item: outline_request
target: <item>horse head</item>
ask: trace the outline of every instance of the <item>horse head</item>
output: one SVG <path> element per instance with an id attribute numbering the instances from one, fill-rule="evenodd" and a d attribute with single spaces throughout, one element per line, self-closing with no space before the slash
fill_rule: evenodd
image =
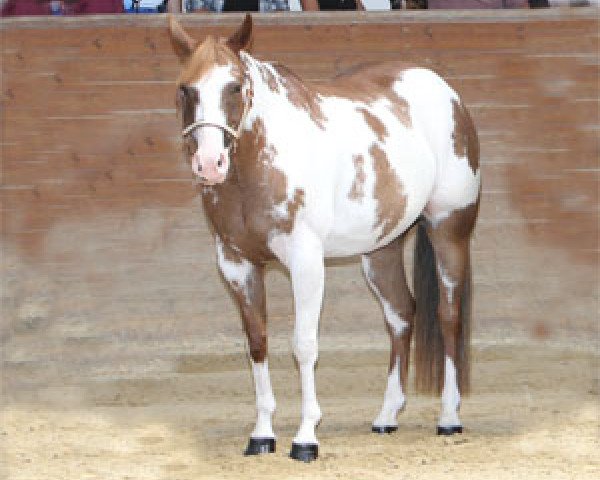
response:
<path id="1" fill-rule="evenodd" d="M 232 158 L 249 106 L 249 85 L 244 75 L 244 67 L 240 59 L 240 51 L 246 48 L 250 43 L 252 31 L 252 18 L 248 14 L 238 29 L 228 40 L 209 36 L 201 43 L 188 34 L 172 15 L 169 21 L 170 36 L 175 51 L 182 61 L 184 66 L 177 83 L 177 105 L 182 113 L 183 125 L 184 151 L 192 166 L 193 173 L 206 185 L 214 185 L 226 181 Z"/>

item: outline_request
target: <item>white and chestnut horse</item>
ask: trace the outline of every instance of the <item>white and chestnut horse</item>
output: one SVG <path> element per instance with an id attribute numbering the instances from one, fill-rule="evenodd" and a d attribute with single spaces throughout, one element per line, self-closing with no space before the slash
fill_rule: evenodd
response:
<path id="1" fill-rule="evenodd" d="M 469 355 L 470 239 L 477 216 L 480 192 L 479 147 L 474 125 L 461 99 L 439 76 L 428 70 L 395 63 L 364 67 L 322 85 L 305 82 L 281 65 L 259 61 L 245 51 L 251 39 L 252 19 L 249 15 L 229 40 L 208 37 L 201 43 L 190 36 L 172 16 L 169 21 L 172 44 L 185 65 L 178 80 L 178 100 L 183 116 L 184 150 L 202 187 L 203 207 L 214 230 L 219 268 L 239 304 L 249 347 L 256 392 L 257 420 L 245 454 L 257 454 L 275 451 L 275 434 L 271 425 L 275 404 L 268 370 L 264 273 L 265 262 L 278 259 L 290 272 L 296 313 L 293 347 L 300 371 L 302 391 L 302 420 L 292 445 L 291 457 L 306 462 L 318 457 L 318 441 L 314 431 L 322 416 L 315 389 L 314 369 L 318 353 L 318 326 L 324 291 L 324 258 L 360 255 L 366 279 L 382 306 L 391 339 L 389 374 L 382 409 L 373 422 L 373 431 L 389 433 L 397 429 L 397 414 L 404 406 L 411 337 L 415 328 L 416 385 L 420 391 L 442 392 L 438 434 L 451 434 L 463 431 L 458 414 L 461 395 L 468 389 Z M 403 247 L 405 232 L 417 224 L 413 299 L 404 274 Z"/>

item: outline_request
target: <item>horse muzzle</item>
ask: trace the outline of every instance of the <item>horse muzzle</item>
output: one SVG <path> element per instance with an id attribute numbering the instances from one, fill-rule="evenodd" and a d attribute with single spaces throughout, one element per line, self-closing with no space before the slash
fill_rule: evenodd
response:
<path id="1" fill-rule="evenodd" d="M 201 183 L 205 185 L 214 185 L 222 183 L 225 181 L 229 169 L 230 161 L 227 153 L 223 152 L 216 158 L 202 158 L 195 154 L 192 160 L 192 168 L 193 172 Z"/>

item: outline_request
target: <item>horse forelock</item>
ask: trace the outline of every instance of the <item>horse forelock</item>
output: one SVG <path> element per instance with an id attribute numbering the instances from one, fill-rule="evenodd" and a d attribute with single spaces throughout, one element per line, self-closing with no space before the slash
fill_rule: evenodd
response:
<path id="1" fill-rule="evenodd" d="M 234 71 L 241 75 L 242 65 L 241 61 L 232 50 L 228 47 L 224 41 L 213 36 L 208 36 L 196 49 L 186 64 L 178 80 L 179 85 L 191 84 L 201 79 L 213 68 L 219 66 L 232 65 Z"/>

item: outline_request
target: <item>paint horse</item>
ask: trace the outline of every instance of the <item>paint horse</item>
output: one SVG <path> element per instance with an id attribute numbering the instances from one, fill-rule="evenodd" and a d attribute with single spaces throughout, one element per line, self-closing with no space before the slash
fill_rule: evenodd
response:
<path id="1" fill-rule="evenodd" d="M 414 327 L 416 384 L 420 391 L 441 393 L 441 414 L 437 425 L 439 435 L 463 432 L 458 413 L 461 396 L 468 389 L 469 355 L 470 240 L 478 210 L 480 192 L 479 147 L 474 125 L 461 99 L 439 76 L 428 70 L 395 63 L 362 67 L 322 85 L 305 82 L 282 65 L 260 61 L 246 52 L 252 33 L 252 20 L 249 15 L 229 39 L 206 38 L 202 43 L 191 37 L 172 16 L 170 20 L 170 40 L 184 64 L 178 83 L 178 101 L 183 119 L 183 145 L 195 176 L 201 184 L 204 210 L 213 228 L 220 271 L 238 303 L 248 341 L 256 395 L 257 419 L 245 454 L 274 452 L 276 439 L 272 424 L 275 402 L 268 370 L 264 275 L 265 263 L 277 259 L 288 269 L 292 281 L 295 311 L 293 349 L 302 382 L 302 421 L 292 444 L 291 458 L 308 462 L 318 457 L 318 441 L 314 430 L 322 417 L 315 389 L 314 371 L 318 353 L 318 326 L 324 290 L 324 258 L 361 255 L 365 277 L 382 306 L 391 340 L 389 374 L 382 409 L 372 424 L 375 432 L 389 433 L 397 429 L 397 414 L 404 407 L 411 338 Z M 403 245 L 406 232 L 417 224 L 413 299 L 404 272 Z"/>

